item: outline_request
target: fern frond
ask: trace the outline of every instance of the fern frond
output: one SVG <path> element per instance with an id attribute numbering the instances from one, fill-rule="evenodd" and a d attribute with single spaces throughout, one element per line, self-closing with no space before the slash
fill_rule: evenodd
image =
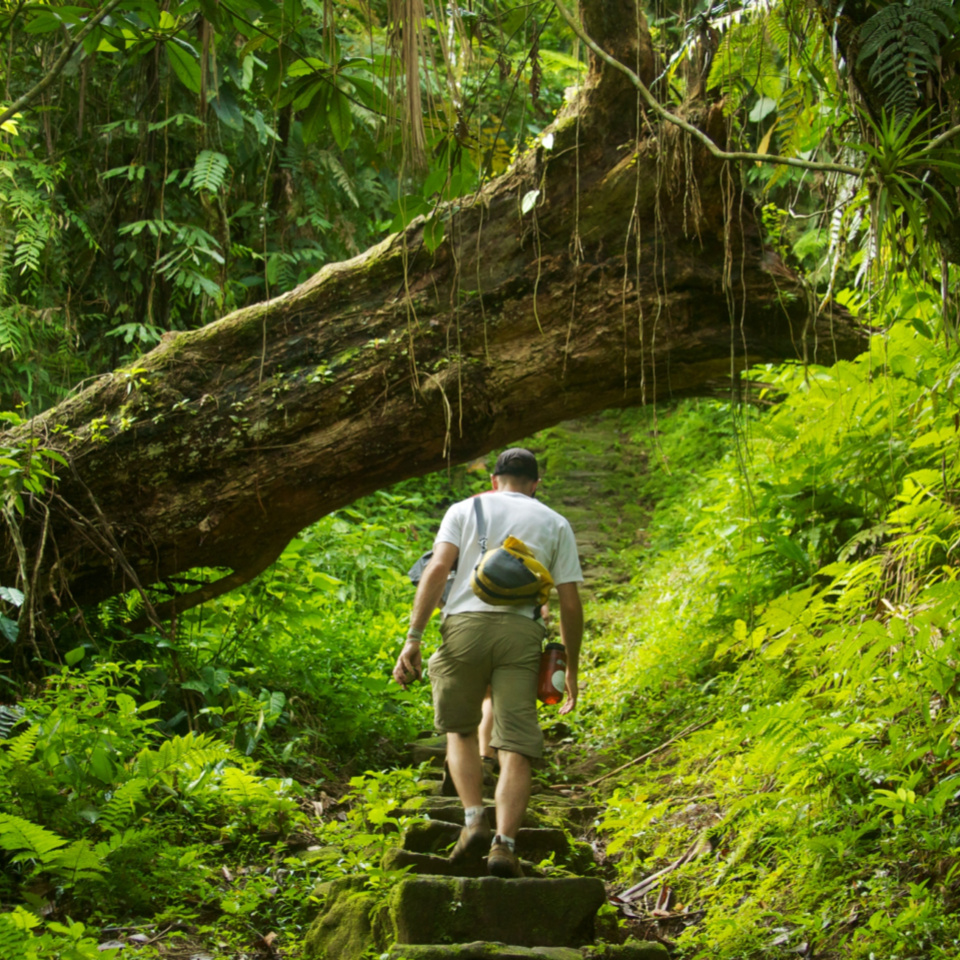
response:
<path id="1" fill-rule="evenodd" d="M 202 150 L 197 156 L 193 169 L 190 174 L 190 185 L 195 192 L 206 191 L 215 194 L 223 184 L 229 164 L 228 158 L 223 154 L 216 151 Z"/>
<path id="2" fill-rule="evenodd" d="M 942 0 L 909 0 L 905 3 L 895 2 L 882 8 L 862 25 L 859 32 L 860 50 L 857 62 L 860 66 L 873 57 L 868 76 L 885 95 L 890 108 L 902 116 L 915 111 L 919 98 L 919 84 L 928 73 L 936 70 L 941 41 L 948 40 L 959 21 L 950 4 Z"/>
<path id="3" fill-rule="evenodd" d="M 165 779 L 181 770 L 194 770 L 230 759 L 236 759 L 236 753 L 227 745 L 206 734 L 189 734 L 185 736 L 178 736 L 161 744 L 157 749 L 146 748 L 139 753 L 135 765 L 136 774 L 149 780 Z"/>
<path id="4" fill-rule="evenodd" d="M 149 786 L 149 781 L 142 777 L 137 777 L 127 781 L 118 787 L 110 800 L 102 811 L 98 823 L 101 828 L 109 832 L 116 833 L 129 823 L 136 814 L 137 804 L 143 801 Z"/>
<path id="5" fill-rule="evenodd" d="M 92 848 L 95 855 L 102 861 L 106 860 L 115 853 L 121 850 L 136 846 L 153 839 L 155 834 L 153 830 L 127 829 L 112 835 L 107 839 L 99 842 Z"/>
<path id="6" fill-rule="evenodd" d="M 221 777 L 221 790 L 230 802 L 238 805 L 245 806 L 274 799 L 274 793 L 266 787 L 260 778 L 238 768 L 231 767 L 224 770 Z"/>
<path id="7" fill-rule="evenodd" d="M 100 858 L 85 839 L 80 839 L 72 843 L 65 849 L 59 850 L 47 859 L 45 866 L 69 883 L 75 883 L 80 880 L 96 878 L 105 870 Z"/>
<path id="8" fill-rule="evenodd" d="M 27 944 L 31 938 L 30 930 L 40 925 L 41 920 L 32 913 L 21 906 L 17 906 L 11 912 L 0 914 L 0 960 L 19 960 L 26 955 Z"/>
<path id="9" fill-rule="evenodd" d="M 338 185 L 347 195 L 355 207 L 359 208 L 360 204 L 351 180 L 349 176 L 337 158 L 330 151 L 322 150 L 320 156 L 324 164 Z"/>
<path id="10" fill-rule="evenodd" d="M 49 830 L 22 818 L 0 813 L 0 847 L 15 854 L 14 860 L 36 859 L 42 863 L 48 863 L 53 852 L 66 845 L 68 841 Z"/>
<path id="11" fill-rule="evenodd" d="M 0 705 L 0 739 L 7 739 L 14 728 L 20 721 L 24 714 L 23 708 L 13 705 Z M 34 734 L 34 741 L 39 732 L 38 729 Z M 2 313 L 0 313 L 0 319 L 2 319 Z M 0 350 L 2 350 L 2 344 L 0 344 Z M 9 751 L 6 756 L 10 757 Z M 17 740 L 22 739 L 18 736 Z"/>

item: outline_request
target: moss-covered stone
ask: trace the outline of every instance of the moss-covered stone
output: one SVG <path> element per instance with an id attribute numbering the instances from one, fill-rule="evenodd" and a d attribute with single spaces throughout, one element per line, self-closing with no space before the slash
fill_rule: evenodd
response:
<path id="1" fill-rule="evenodd" d="M 305 960 L 359 960 L 370 948 L 385 949 L 388 941 L 384 934 L 381 913 L 384 906 L 376 894 L 365 889 L 366 877 L 359 876 L 333 881 L 319 886 L 315 893 L 324 899 L 324 910 L 310 928 L 304 941 L 302 955 Z"/>
<path id="2" fill-rule="evenodd" d="M 423 853 L 419 853 L 399 848 L 392 848 L 383 856 L 382 867 L 386 870 L 395 870 L 409 867 L 410 874 L 436 876 L 462 876 L 475 877 L 486 876 L 486 866 L 485 861 L 457 865 L 451 864 L 449 858 Z"/>
<path id="3" fill-rule="evenodd" d="M 389 960 L 599 960 L 668 960 L 669 952 L 665 946 L 657 942 L 630 940 L 621 945 L 606 944 L 601 947 L 588 946 L 578 949 L 567 947 L 527 947 L 484 941 L 459 944 L 431 944 L 425 945 L 395 944 L 389 951 Z"/>
<path id="4" fill-rule="evenodd" d="M 402 845 L 405 850 L 417 853 L 426 853 L 430 854 L 448 851 L 456 841 L 461 829 L 459 825 L 438 820 L 432 820 L 428 822 L 413 824 L 405 831 Z"/>
<path id="5" fill-rule="evenodd" d="M 522 859 L 537 863 L 554 853 L 559 863 L 567 863 L 571 853 L 571 844 L 565 832 L 559 829 L 540 827 L 531 828 L 525 827 L 518 831 L 516 842 L 517 853 Z M 457 839 L 461 829 L 458 824 L 437 820 L 411 825 L 405 833 L 402 846 L 409 852 L 433 854 L 448 852 Z"/>
<path id="6" fill-rule="evenodd" d="M 440 796 L 424 797 L 421 804 L 415 807 L 400 807 L 390 812 L 390 816 L 395 817 L 406 815 L 427 815 L 430 819 L 463 825 L 464 821 L 464 810 L 458 800 Z M 562 821 L 559 817 L 548 823 L 539 812 L 528 808 L 524 815 L 521 826 L 525 828 L 547 826 L 562 826 Z M 490 799 L 485 802 L 488 820 L 492 827 L 495 822 L 495 805 Z"/>
<path id="7" fill-rule="evenodd" d="M 567 947 L 526 947 L 481 941 L 471 943 L 443 945 L 394 945 L 389 952 L 389 960 L 584 960 L 579 950 Z"/>
<path id="8" fill-rule="evenodd" d="M 472 942 L 480 932 L 489 940 L 525 946 L 578 946 L 593 941 L 595 913 L 605 899 L 604 884 L 599 880 L 582 878 L 505 880 L 489 877 L 475 879 L 471 878 L 411 877 L 400 882 L 392 891 L 389 900 L 389 919 L 396 942 L 406 944 L 424 944 Z"/>
<path id="9" fill-rule="evenodd" d="M 653 941 L 640 941 L 631 939 L 622 944 L 604 944 L 602 948 L 592 947 L 584 947 L 581 952 L 584 960 L 629 960 L 669 960 L 670 953 L 663 944 Z"/>
<path id="10" fill-rule="evenodd" d="M 383 870 L 395 870 L 408 868 L 410 874 L 438 876 L 487 877 L 486 861 L 482 860 L 472 863 L 452 864 L 448 858 L 429 854 L 416 853 L 398 848 L 392 848 L 383 857 L 382 864 Z M 530 878 L 542 878 L 547 874 L 529 861 L 521 860 L 524 876 Z M 562 872 L 562 868 L 551 869 L 550 876 L 568 876 L 572 874 Z"/>

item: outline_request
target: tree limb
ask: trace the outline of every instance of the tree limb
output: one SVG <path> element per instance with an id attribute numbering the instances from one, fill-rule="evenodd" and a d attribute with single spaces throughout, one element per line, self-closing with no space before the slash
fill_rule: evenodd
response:
<path id="1" fill-rule="evenodd" d="M 597 57 L 626 76 L 637 89 L 651 110 L 663 119 L 677 126 L 702 143 L 715 158 L 726 161 L 750 161 L 795 167 L 806 170 L 841 173 L 862 178 L 866 169 L 836 163 L 810 161 L 778 155 L 736 151 L 732 152 L 723 150 L 703 131 L 664 108 L 634 71 L 602 49 L 573 18 L 560 0 L 552 0 L 568 25 Z"/>

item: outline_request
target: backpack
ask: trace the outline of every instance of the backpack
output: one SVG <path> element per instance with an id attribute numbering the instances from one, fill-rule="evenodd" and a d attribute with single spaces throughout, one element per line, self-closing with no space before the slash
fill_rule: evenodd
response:
<path id="1" fill-rule="evenodd" d="M 414 586 L 417 586 L 422 578 L 424 569 L 433 557 L 433 549 L 422 554 L 409 570 L 407 575 Z M 457 563 L 454 564 L 449 573 L 439 605 L 440 609 L 444 606 L 448 598 L 457 570 Z"/>

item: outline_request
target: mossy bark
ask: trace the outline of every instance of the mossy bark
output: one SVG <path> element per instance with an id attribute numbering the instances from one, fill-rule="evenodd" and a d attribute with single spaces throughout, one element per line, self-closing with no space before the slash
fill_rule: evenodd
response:
<path id="1" fill-rule="evenodd" d="M 557 119 L 553 149 L 533 148 L 507 173 L 447 213 L 446 240 L 429 254 L 419 221 L 351 261 L 327 266 L 308 282 L 279 298 L 236 312 L 202 329 L 168 337 L 132 371 L 115 371 L 1 441 L 16 444 L 31 435 L 71 460 L 53 496 L 31 501 L 21 530 L 38 597 L 93 601 L 203 565 L 229 571 L 157 611 L 167 616 L 239 585 L 263 570 L 304 525 L 381 487 L 475 457 L 553 423 L 601 409 L 716 389 L 748 363 L 803 356 L 827 362 L 860 349 L 860 332 L 841 318 L 813 322 L 795 279 L 764 248 L 725 168 L 670 128 L 637 127 L 637 98 L 615 71 L 594 69 L 578 100 Z M 599 40 L 650 77 L 656 72 L 645 24 L 633 29 L 635 7 L 612 0 L 584 2 L 585 17 Z M 717 137 L 724 122 L 718 105 L 694 104 L 688 115 Z M 18 561 L 9 535 L 0 546 L 0 584 L 17 582 Z M 523 214 L 520 200 L 539 189 L 536 207 Z"/>

